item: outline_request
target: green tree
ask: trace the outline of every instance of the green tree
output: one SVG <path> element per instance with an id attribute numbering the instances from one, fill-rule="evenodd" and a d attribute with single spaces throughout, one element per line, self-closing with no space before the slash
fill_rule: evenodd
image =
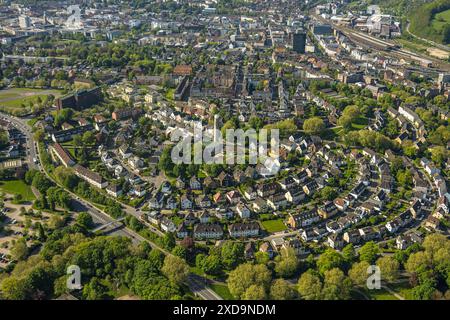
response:
<path id="1" fill-rule="evenodd" d="M 94 277 L 83 288 L 83 297 L 88 300 L 102 300 L 108 297 L 108 291 L 109 291 L 108 287 L 101 283 L 101 282 L 98 278 Z"/>
<path id="2" fill-rule="evenodd" d="M 89 213 L 85 212 L 80 212 L 82 213 L 79 213 L 76 219 L 76 223 L 80 226 L 86 229 L 91 229 L 94 223 L 93 222 L 92 216 Z"/>
<path id="3" fill-rule="evenodd" d="M 313 117 L 306 120 L 305 121 L 303 125 L 303 128 L 307 133 L 316 135 L 322 133 L 322 132 L 325 128 L 325 126 L 324 122 L 321 118 L 317 117 Z"/>
<path id="4" fill-rule="evenodd" d="M 380 251 L 378 246 L 375 242 L 371 241 L 369 241 L 362 246 L 359 251 L 359 256 L 361 261 L 365 261 L 369 263 L 369 264 L 373 264 L 375 261 Z"/>
<path id="5" fill-rule="evenodd" d="M 6 278 L 1 282 L 1 289 L 2 295 L 5 299 L 12 300 L 25 300 L 27 297 L 27 290 L 26 283 L 15 277 L 11 276 Z"/>
<path id="6" fill-rule="evenodd" d="M 227 281 L 230 292 L 235 298 L 244 298 L 244 293 L 253 285 L 260 286 L 267 289 L 271 280 L 271 274 L 265 265 L 254 265 L 250 263 L 246 263 L 240 265 L 234 270 L 230 272 Z"/>
<path id="7" fill-rule="evenodd" d="M 189 267 L 183 259 L 174 256 L 168 255 L 164 260 L 164 264 L 161 270 L 164 275 L 171 281 L 176 284 L 179 285 L 186 281 L 187 277 L 189 273 Z"/>
<path id="8" fill-rule="evenodd" d="M 227 269 L 231 269 L 234 268 L 240 263 L 244 261 L 244 244 L 240 242 L 227 241 L 222 245 L 221 252 L 221 257 L 222 263 Z"/>
<path id="9" fill-rule="evenodd" d="M 334 249 L 329 248 L 323 253 L 322 253 L 317 261 L 317 263 L 318 271 L 322 274 L 326 273 L 325 272 L 325 271 L 330 270 L 334 268 L 341 268 L 344 264 L 344 259 L 341 254 L 334 250 Z"/>
<path id="10" fill-rule="evenodd" d="M 276 264 L 275 268 L 276 274 L 280 277 L 286 278 L 291 277 L 294 275 L 297 270 L 297 269 L 299 262 L 297 257 L 294 251 L 292 250 L 283 250 L 281 254 L 281 258 L 279 260 Z"/>
<path id="11" fill-rule="evenodd" d="M 11 255 L 12 255 L 14 259 L 19 261 L 24 260 L 27 258 L 29 251 L 26 241 L 24 238 L 19 238 L 12 247 L 11 251 Z"/>
<path id="12" fill-rule="evenodd" d="M 384 256 L 379 258 L 376 263 L 377 265 L 380 269 L 381 274 L 384 280 L 388 282 L 392 282 L 398 279 L 400 265 L 398 261 L 388 256 Z"/>
<path id="13" fill-rule="evenodd" d="M 322 286 L 322 282 L 319 276 L 313 274 L 311 269 L 301 275 L 298 282 L 298 291 L 301 297 L 306 300 L 317 300 L 321 299 Z"/>
<path id="14" fill-rule="evenodd" d="M 176 243 L 176 241 L 174 235 L 171 233 L 166 233 L 163 237 L 162 241 L 163 245 L 166 249 L 171 250 L 175 247 Z"/>
<path id="15" fill-rule="evenodd" d="M 277 279 L 272 282 L 270 289 L 270 299 L 275 300 L 291 300 L 295 298 L 295 292 L 291 287 L 287 281 L 282 279 Z"/>
<path id="16" fill-rule="evenodd" d="M 351 280 L 345 277 L 344 273 L 338 268 L 334 268 L 325 272 L 324 284 L 322 293 L 325 300 L 346 300 L 350 298 Z"/>
<path id="17" fill-rule="evenodd" d="M 356 253 L 353 244 L 349 243 L 351 244 L 346 245 L 342 250 L 342 255 L 346 262 L 351 264 L 352 263 L 354 262 L 356 258 Z"/>
<path id="18" fill-rule="evenodd" d="M 183 247 L 179 245 L 177 245 L 173 248 L 172 253 L 173 254 L 178 257 L 184 259 L 186 258 L 186 248 Z"/>
<path id="19" fill-rule="evenodd" d="M 255 253 L 255 261 L 259 264 L 267 264 L 270 260 L 269 254 L 267 252 L 263 252 L 259 251 Z"/>
<path id="20" fill-rule="evenodd" d="M 251 285 L 245 292 L 242 297 L 242 300 L 265 300 L 267 297 L 267 295 L 264 287 L 260 285 Z"/>
<path id="21" fill-rule="evenodd" d="M 365 261 L 361 261 L 352 265 L 351 269 L 349 270 L 348 275 L 350 279 L 354 285 L 361 286 L 365 285 L 367 281 L 368 275 L 367 271 L 369 267 L 369 263 Z"/>

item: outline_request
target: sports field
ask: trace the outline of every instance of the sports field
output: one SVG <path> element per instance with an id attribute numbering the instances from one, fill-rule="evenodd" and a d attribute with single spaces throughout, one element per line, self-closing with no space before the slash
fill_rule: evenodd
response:
<path id="1" fill-rule="evenodd" d="M 61 91 L 52 89 L 40 89 L 18 88 L 7 88 L 9 89 L 0 90 L 0 111 L 4 111 L 13 114 L 19 115 L 29 113 L 31 110 L 31 105 L 38 103 L 39 97 L 42 101 L 49 95 L 51 94 L 58 98 L 61 94 Z"/>

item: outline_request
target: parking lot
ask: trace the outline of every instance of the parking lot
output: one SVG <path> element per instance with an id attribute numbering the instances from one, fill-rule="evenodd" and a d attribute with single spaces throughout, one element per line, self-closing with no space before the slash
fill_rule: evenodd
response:
<path id="1" fill-rule="evenodd" d="M 5 268 L 12 262 L 11 250 L 15 241 L 26 236 L 27 244 L 30 247 L 36 232 L 30 228 L 27 228 L 26 223 L 27 216 L 23 215 L 21 212 L 28 211 L 32 208 L 31 204 L 20 204 L 20 205 L 12 203 L 12 196 L 7 194 L 4 198 L 4 205 L 0 212 L 0 226 L 4 227 L 0 230 L 0 268 Z M 34 223 L 38 221 L 43 222 L 49 219 L 50 214 L 46 213 L 42 213 L 42 217 L 38 218 L 37 217 L 29 216 L 32 223 Z"/>

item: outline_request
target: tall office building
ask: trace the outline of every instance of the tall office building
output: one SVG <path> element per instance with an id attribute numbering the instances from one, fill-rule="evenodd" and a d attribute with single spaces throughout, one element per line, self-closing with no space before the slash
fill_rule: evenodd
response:
<path id="1" fill-rule="evenodd" d="M 293 50 L 298 53 L 303 54 L 305 53 L 306 39 L 306 33 L 304 32 L 297 32 L 293 34 Z"/>

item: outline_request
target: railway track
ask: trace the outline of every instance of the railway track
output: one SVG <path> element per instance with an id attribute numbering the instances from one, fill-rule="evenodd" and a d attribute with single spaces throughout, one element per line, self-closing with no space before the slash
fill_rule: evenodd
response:
<path id="1" fill-rule="evenodd" d="M 369 35 L 344 26 L 340 26 L 322 17 L 315 14 L 311 14 L 312 17 L 321 22 L 329 24 L 336 30 L 341 32 L 351 40 L 363 47 L 381 52 L 387 57 L 393 57 L 418 64 L 437 73 L 441 71 L 445 72 L 450 70 L 450 64 L 438 59 L 409 51 L 403 49 L 397 44 L 373 37 Z M 434 68 L 430 69 L 429 64 L 431 64 Z"/>

